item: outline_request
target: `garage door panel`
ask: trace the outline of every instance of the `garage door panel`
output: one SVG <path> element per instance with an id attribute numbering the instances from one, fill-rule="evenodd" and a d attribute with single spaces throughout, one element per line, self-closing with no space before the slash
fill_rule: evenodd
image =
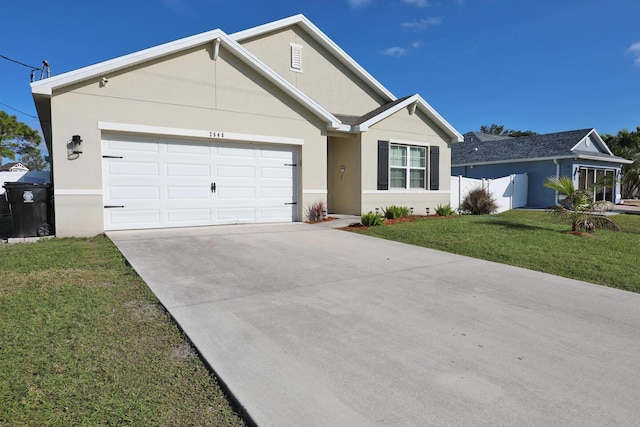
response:
<path id="1" fill-rule="evenodd" d="M 260 209 L 261 217 L 263 219 L 282 221 L 287 221 L 286 218 L 290 218 L 292 214 L 292 208 L 289 206 L 285 206 L 281 207 L 268 207 Z"/>
<path id="2" fill-rule="evenodd" d="M 137 142 L 126 140 L 106 140 L 106 151 L 115 151 L 123 153 L 147 153 L 145 154 L 154 153 L 158 153 L 160 148 L 157 144 L 147 143 L 149 142 Z"/>
<path id="3" fill-rule="evenodd" d="M 180 143 L 173 143 L 172 145 L 169 141 L 165 143 L 166 153 L 173 155 L 179 155 L 183 154 L 191 156 L 199 157 L 205 159 L 209 159 L 211 150 L 208 145 L 195 145 Z"/>
<path id="4" fill-rule="evenodd" d="M 222 208 L 218 209 L 218 220 L 226 222 L 232 221 L 243 222 L 254 222 L 256 213 L 256 207 L 235 207 L 233 208 Z"/>
<path id="5" fill-rule="evenodd" d="M 157 164 L 146 162 L 122 162 L 110 161 L 108 164 L 108 172 L 112 175 L 131 176 L 148 176 L 159 177 L 159 168 Z"/>
<path id="6" fill-rule="evenodd" d="M 242 148 L 236 146 L 221 146 L 216 149 L 216 156 L 224 161 L 229 161 L 234 159 L 247 161 L 255 158 L 256 156 L 255 149 L 250 147 Z"/>
<path id="7" fill-rule="evenodd" d="M 210 209 L 168 209 L 168 222 L 171 224 L 181 225 L 185 223 L 199 223 L 199 225 L 207 225 L 211 222 L 212 218 Z"/>
<path id="8" fill-rule="evenodd" d="M 139 186 L 137 187 L 129 186 L 123 187 L 113 186 L 108 189 L 108 194 L 111 200 L 160 200 L 160 190 L 158 186 L 152 187 Z"/>
<path id="9" fill-rule="evenodd" d="M 157 227 L 160 223 L 160 217 L 161 213 L 159 209 L 152 210 L 146 209 L 131 209 L 127 210 L 117 208 L 113 209 L 106 209 L 106 214 L 109 216 L 111 224 L 115 226 L 134 226 L 137 228 L 150 228 Z"/>
<path id="10" fill-rule="evenodd" d="M 191 187 L 185 186 L 180 187 L 168 187 L 166 190 L 167 200 L 199 200 L 210 201 L 211 197 L 209 188 L 203 188 L 203 186 Z"/>
<path id="11" fill-rule="evenodd" d="M 256 167 L 252 166 L 238 166 L 230 165 L 228 166 L 221 166 L 217 167 L 217 176 L 223 178 L 256 178 Z"/>
<path id="12" fill-rule="evenodd" d="M 293 179 L 293 170 L 289 167 L 262 167 L 261 170 L 261 178 L 288 178 Z"/>
<path id="13" fill-rule="evenodd" d="M 169 177 L 202 177 L 208 180 L 211 174 L 211 167 L 207 164 L 201 164 L 175 163 L 166 163 L 166 175 Z"/>
<path id="14" fill-rule="evenodd" d="M 290 203 L 294 203 L 295 173 L 295 155 L 293 147 L 238 143 L 215 143 L 153 138 L 137 138 L 120 136 L 102 141 L 103 155 L 110 156 L 103 159 L 104 206 L 124 206 L 117 209 L 104 208 L 106 230 L 142 228 L 152 228 L 260 222 L 293 221 L 294 209 Z M 215 182 L 216 190 L 211 187 Z"/>
<path id="15" fill-rule="evenodd" d="M 218 191 L 218 198 L 221 200 L 227 200 L 248 199 L 252 202 L 256 197 L 256 187 L 226 187 Z"/>

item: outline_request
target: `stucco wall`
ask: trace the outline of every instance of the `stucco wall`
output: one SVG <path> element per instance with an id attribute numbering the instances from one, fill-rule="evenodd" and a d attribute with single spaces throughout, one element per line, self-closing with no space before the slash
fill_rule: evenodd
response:
<path id="1" fill-rule="evenodd" d="M 297 25 L 289 28 L 267 34 L 241 42 L 243 46 L 314 100 L 332 113 L 362 115 L 387 102 L 367 86 L 331 54 Z M 302 72 L 290 71 L 290 43 L 294 43 L 302 46 Z"/>
<path id="2" fill-rule="evenodd" d="M 362 190 L 363 188 L 361 211 L 364 213 L 393 204 L 414 207 L 415 214 L 424 214 L 427 206 L 432 214 L 438 204 L 448 204 L 450 200 L 450 173 L 451 167 L 450 158 L 450 138 L 425 115 L 418 110 L 412 116 L 407 109 L 402 109 L 393 115 L 372 126 L 369 131 L 362 136 Z M 378 140 L 383 140 L 400 143 L 429 146 L 438 146 L 440 150 L 439 175 L 439 190 L 424 190 L 420 189 L 404 190 L 395 189 L 385 190 L 377 190 L 377 148 Z"/>
<path id="3" fill-rule="evenodd" d="M 101 82 L 101 77 L 53 92 L 52 101 L 52 154 L 55 166 L 53 179 L 56 193 L 56 231 L 59 236 L 77 235 L 93 235 L 101 232 L 103 225 L 101 187 L 101 132 L 98 128 L 98 122 L 108 122 L 274 136 L 304 139 L 304 144 L 301 149 L 301 171 L 299 181 L 298 217 L 303 218 L 302 208 L 316 197 L 305 193 L 304 189 L 326 190 L 326 137 L 322 135 L 325 125 L 308 111 L 222 48 L 217 60 L 213 61 L 212 44 L 207 44 L 168 57 L 104 76 L 109 80 L 105 86 Z M 84 152 L 74 160 L 69 159 L 67 145 L 73 135 L 82 135 Z"/>

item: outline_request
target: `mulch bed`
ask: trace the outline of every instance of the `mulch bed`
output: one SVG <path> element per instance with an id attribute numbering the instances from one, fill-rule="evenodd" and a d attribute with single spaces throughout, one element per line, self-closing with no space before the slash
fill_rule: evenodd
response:
<path id="1" fill-rule="evenodd" d="M 433 215 L 412 215 L 410 216 L 403 217 L 396 219 L 387 219 L 383 222 L 382 226 L 390 226 L 399 223 L 411 222 L 422 219 L 440 219 L 457 217 L 458 215 L 443 216 Z M 348 226 L 338 228 L 343 230 L 356 229 L 369 229 L 369 226 L 365 226 L 360 223 L 355 223 Z"/>

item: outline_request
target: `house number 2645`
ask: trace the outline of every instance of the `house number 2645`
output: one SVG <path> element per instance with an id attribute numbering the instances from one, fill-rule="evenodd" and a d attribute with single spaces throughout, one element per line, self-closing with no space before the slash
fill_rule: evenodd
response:
<path id="1" fill-rule="evenodd" d="M 209 137 L 212 138 L 224 138 L 224 132 L 209 131 Z"/>

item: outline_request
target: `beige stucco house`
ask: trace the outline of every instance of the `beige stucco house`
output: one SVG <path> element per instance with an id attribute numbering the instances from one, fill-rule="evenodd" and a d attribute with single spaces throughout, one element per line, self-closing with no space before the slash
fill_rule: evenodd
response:
<path id="1" fill-rule="evenodd" d="M 450 147 L 463 137 L 418 94 L 398 99 L 306 18 L 298 15 L 229 35 L 219 29 L 199 34 L 32 83 L 33 95 L 52 162 L 55 209 L 55 229 L 58 236 L 91 236 L 107 230 L 191 226 L 238 223 L 304 221 L 305 210 L 315 201 L 327 202 L 330 213 L 359 214 L 392 204 L 412 207 L 419 213 L 449 201 Z"/>

